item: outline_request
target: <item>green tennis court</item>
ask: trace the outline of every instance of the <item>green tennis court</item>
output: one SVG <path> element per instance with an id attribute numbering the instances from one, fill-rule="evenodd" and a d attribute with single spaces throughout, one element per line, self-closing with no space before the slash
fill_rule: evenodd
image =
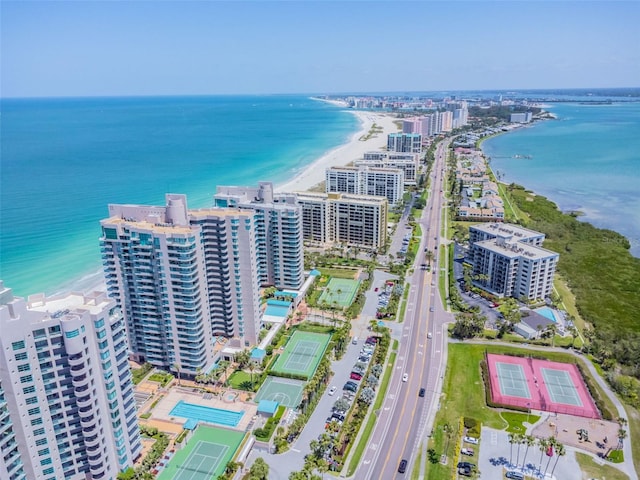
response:
<path id="1" fill-rule="evenodd" d="M 286 373 L 300 375 L 304 376 L 308 378 L 312 377 L 326 349 L 331 337 L 329 334 L 306 332 L 296 330 L 290 338 L 286 345 L 284 350 L 273 366 L 272 371 L 278 373 Z"/>
<path id="2" fill-rule="evenodd" d="M 341 307 L 349 307 L 353 301 L 357 292 L 360 282 L 359 280 L 355 280 L 332 277 L 324 291 L 320 297 L 318 303 L 322 306 L 325 302 L 329 306 L 334 306 L 334 304 Z"/>
<path id="3" fill-rule="evenodd" d="M 199 425 L 185 447 L 177 452 L 157 478 L 161 480 L 212 480 L 224 473 L 227 463 L 233 458 L 246 433 L 226 429 L 207 427 Z"/>
<path id="4" fill-rule="evenodd" d="M 546 387 L 550 395 L 552 402 L 582 407 L 583 405 L 576 387 L 570 376 L 569 372 L 563 370 L 559 370 L 547 368 L 541 368 L 545 384 Z"/>
<path id="5" fill-rule="evenodd" d="M 500 390 L 503 395 L 530 399 L 531 395 L 527 385 L 526 376 L 521 365 L 508 363 L 496 362 L 497 373 L 500 386 Z"/>
<path id="6" fill-rule="evenodd" d="M 297 408 L 301 402 L 304 382 L 300 380 L 288 379 L 272 376 L 268 376 L 253 401 L 258 404 L 261 400 L 268 400 L 275 401 L 282 405 L 292 408 Z"/>

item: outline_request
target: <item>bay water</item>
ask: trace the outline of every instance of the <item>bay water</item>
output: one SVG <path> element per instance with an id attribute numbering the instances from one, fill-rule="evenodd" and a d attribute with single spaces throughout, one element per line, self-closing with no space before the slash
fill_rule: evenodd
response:
<path id="1" fill-rule="evenodd" d="M 598 227 L 611 229 L 625 235 L 631 244 L 631 254 L 640 258 L 640 102 L 626 102 L 607 104 L 555 103 L 546 109 L 557 116 L 556 120 L 542 121 L 525 128 L 491 138 L 482 143 L 482 149 L 491 159 L 491 167 L 504 183 L 514 182 L 549 198 L 563 211 L 578 211 L 582 213 L 581 220 L 589 222 Z"/>

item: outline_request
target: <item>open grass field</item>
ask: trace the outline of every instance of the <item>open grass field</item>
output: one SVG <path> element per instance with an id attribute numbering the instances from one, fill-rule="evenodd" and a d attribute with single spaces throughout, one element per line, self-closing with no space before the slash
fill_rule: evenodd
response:
<path id="1" fill-rule="evenodd" d="M 459 343 L 449 344 L 447 369 L 443 385 L 443 397 L 440 403 L 448 405 L 446 409 L 440 409 L 435 419 L 432 438 L 429 443 L 429 448 L 434 448 L 439 455 L 446 454 L 450 459 L 455 457 L 455 439 L 453 435 L 448 443 L 448 449 L 445 453 L 446 437 L 442 427 L 447 424 L 455 428 L 459 425 L 460 417 L 471 417 L 480 422 L 485 426 L 497 429 L 513 428 L 518 426 L 515 421 L 516 416 L 512 416 L 509 421 L 505 420 L 499 411 L 486 406 L 483 382 L 481 376 L 480 363 L 483 358 L 485 349 L 490 353 L 520 353 L 529 351 L 514 347 L 498 345 L 478 345 Z M 450 478 L 454 469 L 451 461 L 449 465 L 431 464 L 427 461 L 426 478 Z M 535 354 L 544 355 L 550 360 L 561 362 L 565 362 L 574 357 L 562 352 L 549 352 L 539 351 Z M 612 409 L 613 405 L 607 397 L 608 408 Z M 520 418 L 526 420 L 526 413 Z M 604 393 L 600 392 L 601 397 L 605 398 Z M 466 388 L 459 388 L 462 384 Z"/>
<path id="2" fill-rule="evenodd" d="M 224 472 L 227 464 L 234 456 L 246 433 L 218 428 L 198 426 L 185 447 L 178 451 L 158 477 L 159 480 L 209 480 L 217 477 Z"/>
<path id="3" fill-rule="evenodd" d="M 358 273 L 358 269 L 351 269 L 324 267 L 322 267 L 318 269 L 323 276 L 335 278 L 341 278 L 346 279 L 355 280 Z"/>
<path id="4" fill-rule="evenodd" d="M 576 452 L 576 457 L 581 469 L 583 473 L 587 475 L 585 478 L 597 480 L 628 480 L 629 477 L 615 468 L 609 465 L 600 465 L 593 460 L 593 458 L 586 454 Z"/>

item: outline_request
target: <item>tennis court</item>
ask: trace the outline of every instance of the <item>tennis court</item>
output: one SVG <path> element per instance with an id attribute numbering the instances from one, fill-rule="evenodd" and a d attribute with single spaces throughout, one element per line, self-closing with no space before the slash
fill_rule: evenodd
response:
<path id="1" fill-rule="evenodd" d="M 353 301 L 358 290 L 360 282 L 359 280 L 355 280 L 332 277 L 319 299 L 318 303 L 321 305 L 326 304 L 330 306 L 336 305 L 342 307 L 349 307 Z"/>
<path id="2" fill-rule="evenodd" d="M 157 478 L 161 480 L 209 480 L 216 478 L 224 472 L 227 464 L 233 457 L 246 433 L 229 430 L 202 426 L 198 426 L 185 447 L 177 452 Z"/>
<path id="3" fill-rule="evenodd" d="M 272 369 L 273 372 L 301 375 L 310 378 L 314 373 L 325 351 L 331 337 L 329 334 L 306 332 L 296 330 L 289 339 L 284 350 L 275 363 Z"/>
<path id="4" fill-rule="evenodd" d="M 597 408 L 576 365 L 533 358 L 507 355 L 487 354 L 486 357 L 489 374 L 491 397 L 495 404 L 503 406 L 511 406 L 592 418 L 602 418 Z"/>
<path id="5" fill-rule="evenodd" d="M 582 403 L 575 387 L 568 372 L 562 370 L 558 370 L 547 368 L 541 368 L 542 373 L 546 387 L 549 392 L 552 402 L 578 406 L 582 406 Z"/>
<path id="6" fill-rule="evenodd" d="M 268 376 L 254 399 L 254 403 L 258 403 L 262 400 L 269 400 L 278 402 L 281 405 L 291 408 L 297 408 L 301 402 L 304 382 L 300 380 L 288 379 L 272 376 Z"/>
<path id="7" fill-rule="evenodd" d="M 498 380 L 500 384 L 500 390 L 504 395 L 530 399 L 531 395 L 526 382 L 526 377 L 522 366 L 515 364 L 496 362 L 496 365 L 498 373 Z"/>

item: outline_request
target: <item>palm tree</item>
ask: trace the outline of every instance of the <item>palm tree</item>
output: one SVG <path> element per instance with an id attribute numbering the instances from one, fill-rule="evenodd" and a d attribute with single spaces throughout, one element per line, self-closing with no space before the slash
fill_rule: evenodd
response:
<path id="1" fill-rule="evenodd" d="M 508 438 L 510 446 L 510 456 L 509 463 L 512 464 L 512 455 L 513 445 L 515 442 L 515 435 L 517 434 L 510 433 L 508 436 Z"/>
<path id="2" fill-rule="evenodd" d="M 541 453 L 539 461 L 538 472 L 541 472 L 541 467 L 543 456 L 546 452 L 549 445 L 549 440 L 547 439 L 542 438 L 538 439 L 538 446 L 540 450 Z"/>
<path id="3" fill-rule="evenodd" d="M 558 443 L 554 437 L 550 437 L 549 440 L 549 447 L 554 450 L 556 449 L 559 444 Z M 552 456 L 548 456 L 548 459 L 547 464 L 545 468 L 544 475 L 545 476 L 549 466 Z"/>
<path id="4" fill-rule="evenodd" d="M 566 451 L 563 444 L 557 443 L 556 446 L 556 452 L 555 450 L 556 456 L 556 460 L 554 464 L 554 466 L 551 473 L 551 477 L 552 477 L 560 457 L 566 455 Z"/>
<path id="5" fill-rule="evenodd" d="M 525 435 L 524 437 L 524 441 L 527 446 L 527 447 L 525 451 L 525 455 L 523 459 L 523 467 L 527 466 L 526 465 L 526 459 L 528 452 L 529 447 L 533 446 L 536 442 L 536 438 L 530 435 Z"/>
<path id="6" fill-rule="evenodd" d="M 520 448 L 523 442 L 523 435 L 519 433 L 515 433 L 513 434 L 514 440 L 514 444 L 515 442 L 518 446 L 516 463 L 516 467 L 519 463 L 519 454 Z"/>
<path id="7" fill-rule="evenodd" d="M 624 428 L 620 428 L 618 431 L 618 445 L 617 449 L 620 450 L 623 448 L 623 441 L 627 436 L 627 432 Z"/>
<path id="8" fill-rule="evenodd" d="M 177 372 L 178 382 L 178 386 L 182 385 L 181 384 L 180 368 L 180 364 L 176 362 L 173 365 L 174 370 Z"/>

